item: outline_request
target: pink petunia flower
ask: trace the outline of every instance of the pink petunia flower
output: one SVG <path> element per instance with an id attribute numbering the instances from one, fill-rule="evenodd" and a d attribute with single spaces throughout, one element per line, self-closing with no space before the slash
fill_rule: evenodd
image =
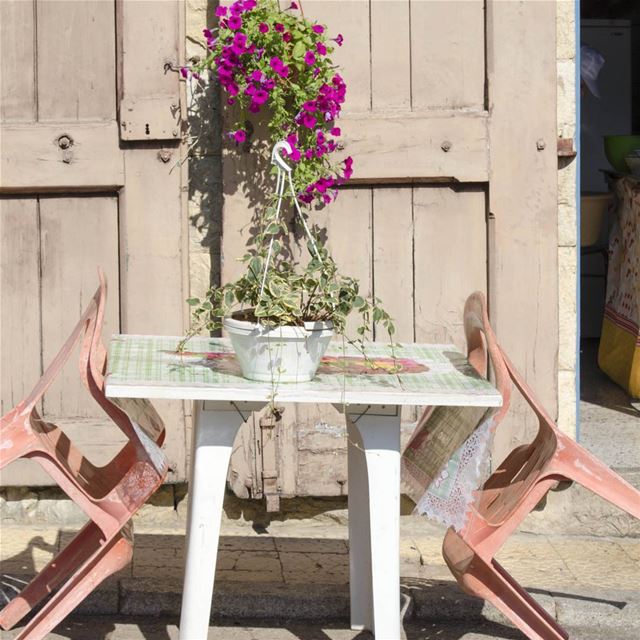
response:
<path id="1" fill-rule="evenodd" d="M 260 33 L 266 33 L 269 31 L 269 27 L 266 23 L 262 22 L 263 23 L 260 23 L 258 28 L 259 28 Z"/>
<path id="2" fill-rule="evenodd" d="M 314 65 L 316 60 L 315 55 L 312 51 L 307 51 L 307 52 L 304 57 L 304 62 L 309 66 L 310 66 Z"/>
<path id="3" fill-rule="evenodd" d="M 323 56 L 327 54 L 327 50 L 325 45 L 323 43 L 319 42 L 316 45 L 316 50 L 318 54 Z"/>
<path id="4" fill-rule="evenodd" d="M 325 30 L 325 28 L 321 25 L 317 24 L 319 25 L 313 25 L 312 30 L 317 34 L 322 34 Z"/>
<path id="5" fill-rule="evenodd" d="M 246 141 L 246 133 L 243 129 L 239 129 L 232 134 L 234 139 L 236 143 L 240 144 Z"/>
<path id="6" fill-rule="evenodd" d="M 281 23 L 275 23 L 274 26 L 275 31 L 282 33 L 284 32 L 284 25 Z"/>
<path id="7" fill-rule="evenodd" d="M 235 31 L 239 30 L 242 26 L 242 20 L 239 16 L 233 15 L 231 16 L 230 16 L 227 22 L 228 26 L 231 30 Z"/>
<path id="8" fill-rule="evenodd" d="M 343 34 L 338 34 L 338 36 L 334 39 L 333 40 L 339 45 L 337 46 L 342 46 L 344 39 L 342 35 Z"/>
<path id="9" fill-rule="evenodd" d="M 218 6 L 215 11 L 215 15 L 218 17 L 225 17 L 227 14 L 227 8 L 223 6 Z"/>

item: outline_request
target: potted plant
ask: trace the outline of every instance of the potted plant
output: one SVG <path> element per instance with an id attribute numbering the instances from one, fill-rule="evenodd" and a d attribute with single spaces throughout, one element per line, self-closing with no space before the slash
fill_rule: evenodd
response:
<path id="1" fill-rule="evenodd" d="M 337 123 L 346 94 L 346 84 L 330 58 L 336 46 L 342 46 L 343 36 L 329 37 L 325 26 L 306 20 L 298 1 L 281 11 L 277 0 L 239 0 L 229 7 L 217 7 L 218 28 L 204 30 L 207 54 L 200 62 L 181 71 L 184 78 L 199 78 L 207 72 L 220 84 L 226 96 L 226 107 L 237 115 L 237 121 L 227 135 L 241 153 L 248 143 L 250 118 L 264 118 L 268 126 L 268 143 L 272 150 L 273 193 L 256 212 L 255 232 L 243 260 L 247 271 L 237 280 L 209 290 L 203 299 L 192 298 L 188 301 L 193 307 L 193 325 L 186 339 L 203 329 L 213 330 L 224 327 L 229 334 L 245 377 L 256 380 L 299 381 L 312 379 L 334 332 L 361 349 L 374 323 L 385 327 L 391 338 L 395 326 L 378 299 L 361 296 L 357 280 L 341 274 L 322 239 L 322 228 L 311 222 L 312 210 L 328 206 L 338 196 L 338 187 L 350 179 L 354 166 L 350 156 L 338 163 L 331 160 L 334 153 L 342 148 L 341 131 Z M 303 228 L 308 255 L 306 261 L 294 261 L 285 244 L 289 233 L 284 209 L 292 207 Z M 346 318 L 353 311 L 361 318 L 354 339 L 345 336 Z"/>

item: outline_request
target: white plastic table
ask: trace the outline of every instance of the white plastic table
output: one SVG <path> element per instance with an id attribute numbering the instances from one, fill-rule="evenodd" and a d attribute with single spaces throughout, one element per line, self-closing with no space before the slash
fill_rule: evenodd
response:
<path id="1" fill-rule="evenodd" d="M 371 630 L 379 640 L 400 640 L 400 577 L 399 572 L 400 480 L 400 405 L 499 406 L 502 400 L 497 390 L 476 374 L 465 358 L 453 345 L 403 345 L 395 350 L 402 371 L 375 374 L 356 372 L 359 363 L 356 351 L 332 343 L 316 378 L 312 382 L 279 384 L 275 390 L 277 402 L 330 403 L 345 414 L 348 433 L 348 485 L 351 628 Z M 210 616 L 223 501 L 228 466 L 236 433 L 252 411 L 265 407 L 274 391 L 272 384 L 248 381 L 242 377 L 227 339 L 192 338 L 184 356 L 174 353 L 179 337 L 116 335 L 110 342 L 106 395 L 112 397 L 180 399 L 195 401 L 192 468 L 190 478 L 186 565 L 180 624 L 180 640 L 206 640 Z M 367 356 L 383 367 L 389 364 L 390 346 L 373 342 L 367 349 Z"/>

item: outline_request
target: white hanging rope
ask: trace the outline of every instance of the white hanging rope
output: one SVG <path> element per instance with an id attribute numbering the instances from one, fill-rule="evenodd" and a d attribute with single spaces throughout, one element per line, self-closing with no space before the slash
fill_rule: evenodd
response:
<path id="1" fill-rule="evenodd" d="M 280 154 L 280 150 L 285 150 L 288 154 L 292 153 L 291 145 L 286 141 L 279 141 L 274 146 L 271 157 L 271 162 L 277 169 L 276 193 L 277 199 L 275 221 L 278 222 L 280 214 L 286 183 L 285 173 L 288 177 L 288 182 L 290 190 L 298 215 L 318 261 L 322 262 L 316 243 L 309 229 L 295 193 L 292 177 L 292 172 L 291 168 L 284 160 Z M 267 274 L 272 254 L 273 245 L 275 237 L 272 235 L 270 241 L 263 274 L 260 291 L 260 297 L 262 296 L 266 283 Z"/>

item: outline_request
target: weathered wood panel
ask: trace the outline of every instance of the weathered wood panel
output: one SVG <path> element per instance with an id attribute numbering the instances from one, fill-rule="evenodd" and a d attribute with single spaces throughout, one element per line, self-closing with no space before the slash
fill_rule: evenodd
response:
<path id="1" fill-rule="evenodd" d="M 0 156 L 0 193 L 58 191 L 67 190 L 82 191 L 115 190 L 124 184 L 124 174 L 123 155 L 119 148 L 116 122 L 87 124 L 70 122 L 66 124 L 3 125 L 2 130 L 2 152 Z"/>
<path id="2" fill-rule="evenodd" d="M 412 187 L 386 188 L 373 188 L 373 293 L 383 301 L 384 307 L 394 319 L 396 328 L 395 339 L 400 342 L 414 342 L 414 245 Z M 379 340 L 386 340 L 387 336 L 384 327 L 376 328 L 375 337 Z"/>
<path id="3" fill-rule="evenodd" d="M 180 171 L 174 167 L 177 157 L 177 148 L 162 149 L 150 147 L 129 149 L 125 152 L 127 184 L 120 194 L 120 266 L 122 331 L 127 333 L 159 334 L 180 336 L 185 332 L 184 313 L 186 294 L 183 285 L 183 255 L 185 236 L 180 189 L 181 185 Z M 166 448 L 172 469 L 169 476 L 170 481 L 186 479 L 185 413 L 183 402 L 153 401 L 167 427 Z M 166 151 L 171 159 L 165 163 L 162 158 Z"/>
<path id="4" fill-rule="evenodd" d="M 38 206 L 36 198 L 26 199 L 2 198 L 0 202 L 0 281 L 1 343 L 0 364 L 1 398 L 0 415 L 4 415 L 26 396 L 41 375 L 40 300 L 40 248 Z"/>
<path id="5" fill-rule="evenodd" d="M 40 202 L 42 271 L 42 357 L 45 368 L 54 357 L 72 330 L 97 288 L 97 266 L 103 267 L 109 284 L 109 295 L 105 316 L 104 335 L 107 339 L 111 334 L 119 331 L 118 240 L 118 210 L 117 197 L 42 197 Z M 103 415 L 97 404 L 85 390 L 79 376 L 77 362 L 78 347 L 63 371 L 46 394 L 44 400 L 44 411 L 46 417 L 99 417 Z"/>
<path id="6" fill-rule="evenodd" d="M 38 121 L 114 120 L 116 113 L 115 84 L 114 2 L 98 0 L 68 1 L 37 1 L 37 83 Z"/>
<path id="7" fill-rule="evenodd" d="M 386 0 L 370 2 L 371 73 L 371 103 L 373 111 L 398 110 L 409 111 L 411 107 L 411 6 L 410 0 Z"/>
<path id="8" fill-rule="evenodd" d="M 123 140 L 158 140 L 179 138 L 180 92 L 177 68 L 180 62 L 180 19 L 179 14 L 182 3 L 177 0 L 156 0 L 152 1 L 130 0 L 117 0 L 119 48 L 121 53 L 120 98 L 120 133 Z"/>
<path id="9" fill-rule="evenodd" d="M 488 148 L 487 119 L 485 114 L 461 114 L 454 111 L 441 111 L 433 113 L 414 113 L 399 115 L 345 115 L 339 122 L 344 135 L 345 153 L 354 157 L 354 180 L 360 182 L 414 182 L 440 180 L 455 180 L 461 182 L 482 182 L 488 180 Z"/>
<path id="10" fill-rule="evenodd" d="M 415 304 L 415 338 L 417 342 L 453 343 L 462 350 L 466 349 L 463 327 L 463 311 L 464 303 L 469 294 L 476 290 L 487 292 L 487 270 L 485 204 L 485 193 L 481 187 L 456 189 L 448 186 L 436 187 L 426 186 L 414 188 L 414 226 Z"/>
<path id="11" fill-rule="evenodd" d="M 0 76 L 0 121 L 7 122 L 32 121 L 36 119 L 35 81 L 35 7 L 34 1 L 16 0 L 3 0 L 0 4 L 0 60 L 2 60 L 2 72 Z"/>
<path id="12" fill-rule="evenodd" d="M 313 215 L 313 219 L 319 224 L 326 227 L 327 246 L 342 275 L 356 278 L 359 282 L 361 295 L 368 297 L 373 294 L 373 263 L 372 230 L 373 215 L 372 206 L 372 188 L 357 187 L 342 190 L 334 203 L 322 211 Z M 347 321 L 347 334 L 351 337 L 357 337 L 356 329 L 359 324 L 359 316 L 352 312 Z"/>
<path id="13" fill-rule="evenodd" d="M 438 0 L 421 0 L 411 3 L 411 63 L 412 105 L 414 110 L 434 108 L 472 108 L 480 110 L 484 108 L 485 63 L 484 0 L 457 0 L 451 3 Z"/>
<path id="14" fill-rule="evenodd" d="M 365 112 L 371 110 L 371 54 L 369 14 L 369 0 L 342 0 L 338 3 L 316 0 L 304 3 L 305 17 L 327 25 L 330 37 L 335 37 L 341 32 L 346 43 L 341 47 L 336 46 L 331 59 L 344 70 L 342 74 L 348 87 L 347 94 L 347 107 L 350 112 Z"/>
<path id="15" fill-rule="evenodd" d="M 558 293 L 557 276 L 557 211 L 556 90 L 555 3 L 545 2 L 514 3 L 489 0 L 487 8 L 489 108 L 491 112 L 490 137 L 491 169 L 489 187 L 489 206 L 492 217 L 493 238 L 489 280 L 491 318 L 503 347 L 539 395 L 543 404 L 553 417 L 557 410 Z M 530 436 L 537 423 L 518 398 L 513 398 L 511 414 L 497 436 L 496 457 L 500 460 L 515 442 L 521 442 L 524 435 Z"/>

